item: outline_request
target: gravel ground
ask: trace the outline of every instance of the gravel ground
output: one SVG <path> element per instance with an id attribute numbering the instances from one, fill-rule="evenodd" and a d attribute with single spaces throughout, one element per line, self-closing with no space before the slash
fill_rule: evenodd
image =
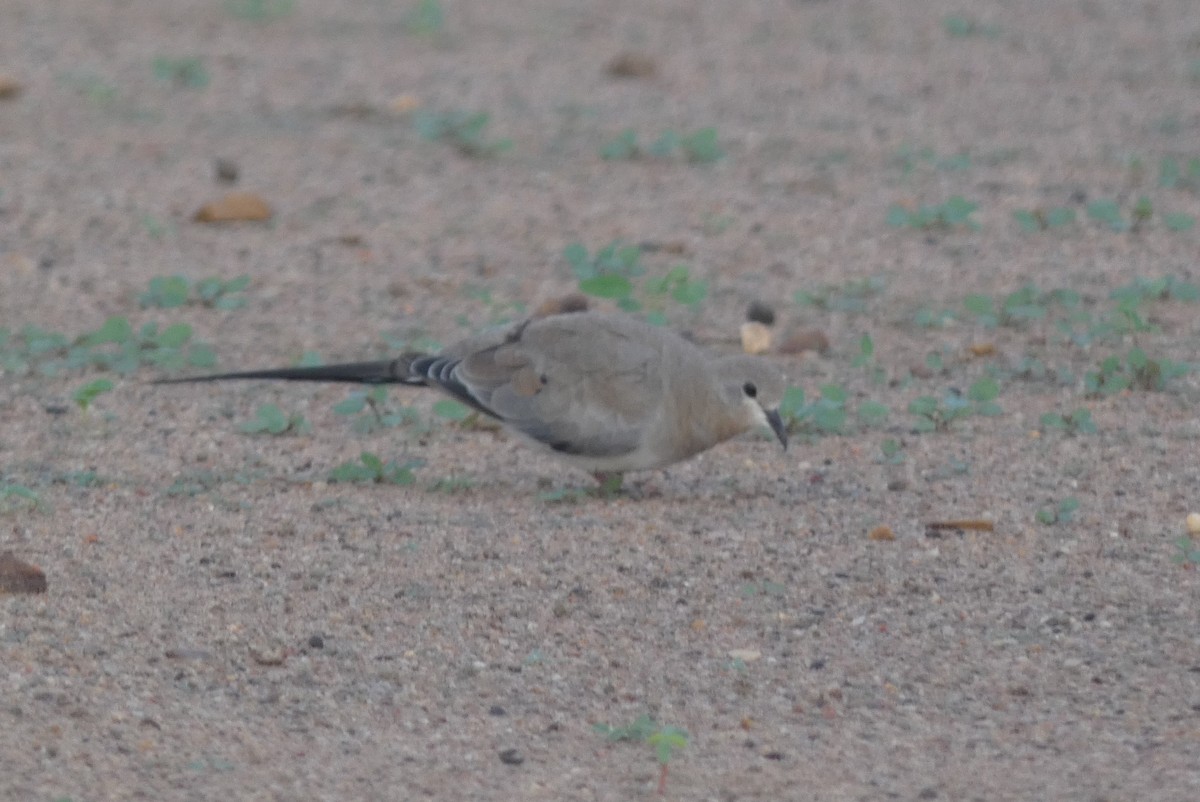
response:
<path id="1" fill-rule="evenodd" d="M 774 305 L 777 342 L 795 327 L 821 331 L 829 352 L 772 355 L 811 399 L 828 383 L 890 408 L 886 423 L 827 437 L 799 431 L 788 453 L 752 436 L 651 475 L 639 495 L 570 501 L 590 481 L 494 431 L 438 420 L 425 393 L 395 390 L 421 421 L 364 434 L 332 410 L 345 388 L 267 385 L 153 387 L 153 366 L 125 375 L 0 364 L 0 487 L 36 493 L 0 499 L 0 548 L 44 570 L 48 592 L 0 596 L 0 798 L 15 800 L 659 799 L 660 768 L 651 744 L 608 740 L 593 728 L 650 718 L 689 737 L 669 759 L 665 798 L 685 800 L 1195 800 L 1200 782 L 1200 585 L 1194 565 L 1175 563 L 1187 513 L 1200 510 L 1200 373 L 1089 398 L 1083 376 L 1104 358 L 1142 347 L 1160 366 L 1200 362 L 1200 319 L 1185 287 L 1200 280 L 1200 232 L 1179 215 L 1200 216 L 1200 113 L 1200 19 L 1193 0 L 897 3 L 882 0 L 427 3 L 424 30 L 414 2 L 0 0 L 0 141 L 0 330 L 34 326 L 75 337 L 121 315 L 134 325 L 188 323 L 226 369 L 287 364 L 309 350 L 331 359 L 368 358 L 421 336 L 445 342 L 575 288 L 565 246 L 637 242 L 650 275 L 680 263 L 711 288 L 700 312 L 668 304 L 670 320 L 720 350 L 733 348 L 748 303 Z M 251 277 L 241 309 L 141 307 L 138 299 L 154 276 Z M 961 418 L 942 431 L 917 433 L 908 403 L 997 376 L 1001 414 Z M 630 127 L 642 144 L 715 126 L 724 159 L 693 165 L 679 155 L 603 160 L 599 150 Z M 1075 308 L 1040 294 L 1037 316 L 990 326 L 964 310 L 968 294 L 1003 296 L 1028 285 L 1079 294 Z M 424 459 L 409 487 L 328 482 L 330 469 L 366 450 L 394 460 Z M 1114 288 L 1169 275 L 1181 283 L 1175 297 L 1140 304 L 1134 332 L 1103 329 Z M 193 213 L 233 189 L 259 194 L 274 210 L 268 223 L 198 224 Z M 421 138 L 420 117 L 487 111 L 483 146 L 511 140 L 506 150 Z M 889 211 L 939 205 L 957 194 L 977 204 L 972 226 L 890 226 Z M 264 402 L 306 417 L 312 433 L 270 437 L 239 431 Z M 1128 224 L 1142 195 L 1153 207 L 1137 225 L 1113 226 L 1088 216 L 1088 203 L 1114 199 Z M 1027 233 L 1014 211 L 1073 209 L 1076 222 Z M 1065 435 L 1039 419 L 1087 408 L 1098 431 Z M 83 412 L 71 394 L 102 374 L 116 384 Z M 915 324 L 923 309 L 957 311 L 944 327 Z M 1034 517 L 1067 499 L 1079 506 L 1055 524 Z M 866 333 L 875 347 L 867 368 L 854 364 Z M 978 518 L 993 530 L 927 525 Z M 1074 341 L 1056 325 L 1074 313 Z M 10 364 L 22 338 L 0 345 Z"/>

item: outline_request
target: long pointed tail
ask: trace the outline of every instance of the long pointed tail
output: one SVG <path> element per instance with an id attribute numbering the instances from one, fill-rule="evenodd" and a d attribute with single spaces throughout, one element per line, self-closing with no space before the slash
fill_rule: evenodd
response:
<path id="1" fill-rule="evenodd" d="M 155 380 L 153 384 L 170 384 L 235 380 L 274 380 L 353 383 L 358 384 L 393 384 L 426 385 L 425 377 L 412 373 L 413 362 L 424 355 L 406 354 L 394 359 L 308 367 L 277 368 Z"/>

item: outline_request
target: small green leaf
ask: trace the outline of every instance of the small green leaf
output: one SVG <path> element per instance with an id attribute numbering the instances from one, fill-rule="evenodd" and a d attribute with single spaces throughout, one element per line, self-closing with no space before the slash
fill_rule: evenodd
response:
<path id="1" fill-rule="evenodd" d="M 472 414 L 472 410 L 464 404 L 451 399 L 441 399 L 434 403 L 432 409 L 433 413 L 437 416 L 451 421 L 460 422 L 466 419 Z"/>
<path id="2" fill-rule="evenodd" d="M 82 410 L 86 411 L 92 402 L 100 395 L 113 389 L 113 382 L 107 379 L 101 378 L 88 383 L 81 387 L 74 392 L 72 397 Z"/>
<path id="3" fill-rule="evenodd" d="M 629 297 L 633 291 L 632 283 L 624 276 L 610 273 L 600 275 L 580 281 L 579 290 L 585 294 L 607 299 L 619 299 Z"/>
<path id="4" fill-rule="evenodd" d="M 985 377 L 978 380 L 971 385 L 968 391 L 968 397 L 977 402 L 988 402 L 994 400 L 999 394 L 999 385 L 997 381 L 989 377 Z"/>

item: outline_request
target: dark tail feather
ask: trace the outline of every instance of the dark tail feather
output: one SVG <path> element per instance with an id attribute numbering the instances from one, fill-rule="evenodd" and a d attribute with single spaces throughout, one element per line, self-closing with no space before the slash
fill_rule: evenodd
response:
<path id="1" fill-rule="evenodd" d="M 399 357 L 395 359 L 320 366 L 267 369 L 155 380 L 153 384 L 168 384 L 233 380 L 275 380 L 354 383 L 359 384 L 395 384 L 422 385 L 426 383 L 423 377 L 413 375 L 410 371 L 411 364 L 419 355 L 412 354 Z"/>

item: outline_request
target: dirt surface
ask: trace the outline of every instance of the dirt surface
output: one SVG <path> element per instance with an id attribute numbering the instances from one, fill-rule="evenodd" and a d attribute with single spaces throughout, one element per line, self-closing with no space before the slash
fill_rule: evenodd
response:
<path id="1" fill-rule="evenodd" d="M 411 799 L 621 800 L 657 798 L 660 770 L 650 743 L 611 742 L 593 728 L 650 718 L 689 737 L 670 758 L 665 797 L 684 800 L 1192 800 L 1200 787 L 1200 590 L 1195 565 L 1177 564 L 1186 513 L 1200 509 L 1200 372 L 1090 397 L 1084 379 L 1106 357 L 1142 347 L 1163 369 L 1200 361 L 1200 306 L 1181 292 L 1118 317 L 1109 293 L 1139 278 L 1200 282 L 1200 232 L 1175 215 L 1200 216 L 1199 178 L 1186 169 L 1200 154 L 1200 19 L 1194 0 L 703 2 L 442 2 L 413 17 L 418 2 L 0 0 L 0 71 L 17 90 L 0 101 L 0 324 L 11 336 L 0 348 L 0 548 L 44 570 L 48 593 L 0 597 L 0 798 L 7 800 Z M 346 388 L 264 385 L 152 387 L 153 365 L 131 373 L 57 368 L 16 333 L 28 324 L 75 338 L 123 315 L 134 325 L 189 323 L 225 369 L 290 363 L 308 350 L 331 360 L 372 357 L 420 336 L 447 342 L 577 286 L 562 252 L 575 241 L 594 251 L 615 240 L 639 244 L 650 276 L 682 263 L 710 289 L 698 312 L 670 303 L 667 316 L 719 350 L 733 348 L 748 302 L 774 304 L 777 340 L 793 327 L 818 328 L 832 343 L 828 354 L 772 355 L 812 400 L 824 384 L 847 389 L 851 413 L 842 436 L 799 431 L 786 455 L 764 438 L 745 437 L 668 471 L 647 475 L 641 498 L 569 500 L 591 481 L 497 433 L 436 418 L 428 393 L 393 391 L 421 420 L 364 435 L 333 410 Z M 240 309 L 139 305 L 152 277 L 251 277 Z M 999 380 L 1001 415 L 973 415 L 920 434 L 908 403 L 989 377 Z M 685 136 L 711 125 L 725 157 L 700 165 L 678 155 L 602 160 L 599 151 L 630 127 L 645 148 L 669 130 Z M 329 483 L 329 471 L 367 449 L 386 460 L 424 459 L 412 486 Z M 192 214 L 232 190 L 258 193 L 274 210 L 268 223 L 202 224 Z M 889 225 L 889 217 L 958 196 L 978 204 L 970 225 Z M 423 138 L 419 115 L 488 112 L 483 136 L 458 142 Z M 995 327 L 963 307 L 972 292 L 1002 297 L 1031 283 L 1042 294 Z M 264 402 L 306 417 L 311 434 L 250 436 L 239 429 Z M 1025 232 L 1014 211 L 1073 209 L 1075 222 Z M 1087 408 L 1098 432 L 1062 433 L 1040 417 Z M 71 395 L 102 376 L 116 384 L 82 412 Z M 890 408 L 883 425 L 861 426 L 854 410 L 867 399 Z M 1116 200 L 1127 226 L 1093 220 L 1087 204 Z M 995 531 L 926 528 L 953 519 L 989 519 Z M 875 346 L 867 366 L 856 365 L 865 333 Z M 1132 226 L 1141 195 L 1154 210 Z M 1074 340 L 1057 325 L 1074 314 Z"/>

